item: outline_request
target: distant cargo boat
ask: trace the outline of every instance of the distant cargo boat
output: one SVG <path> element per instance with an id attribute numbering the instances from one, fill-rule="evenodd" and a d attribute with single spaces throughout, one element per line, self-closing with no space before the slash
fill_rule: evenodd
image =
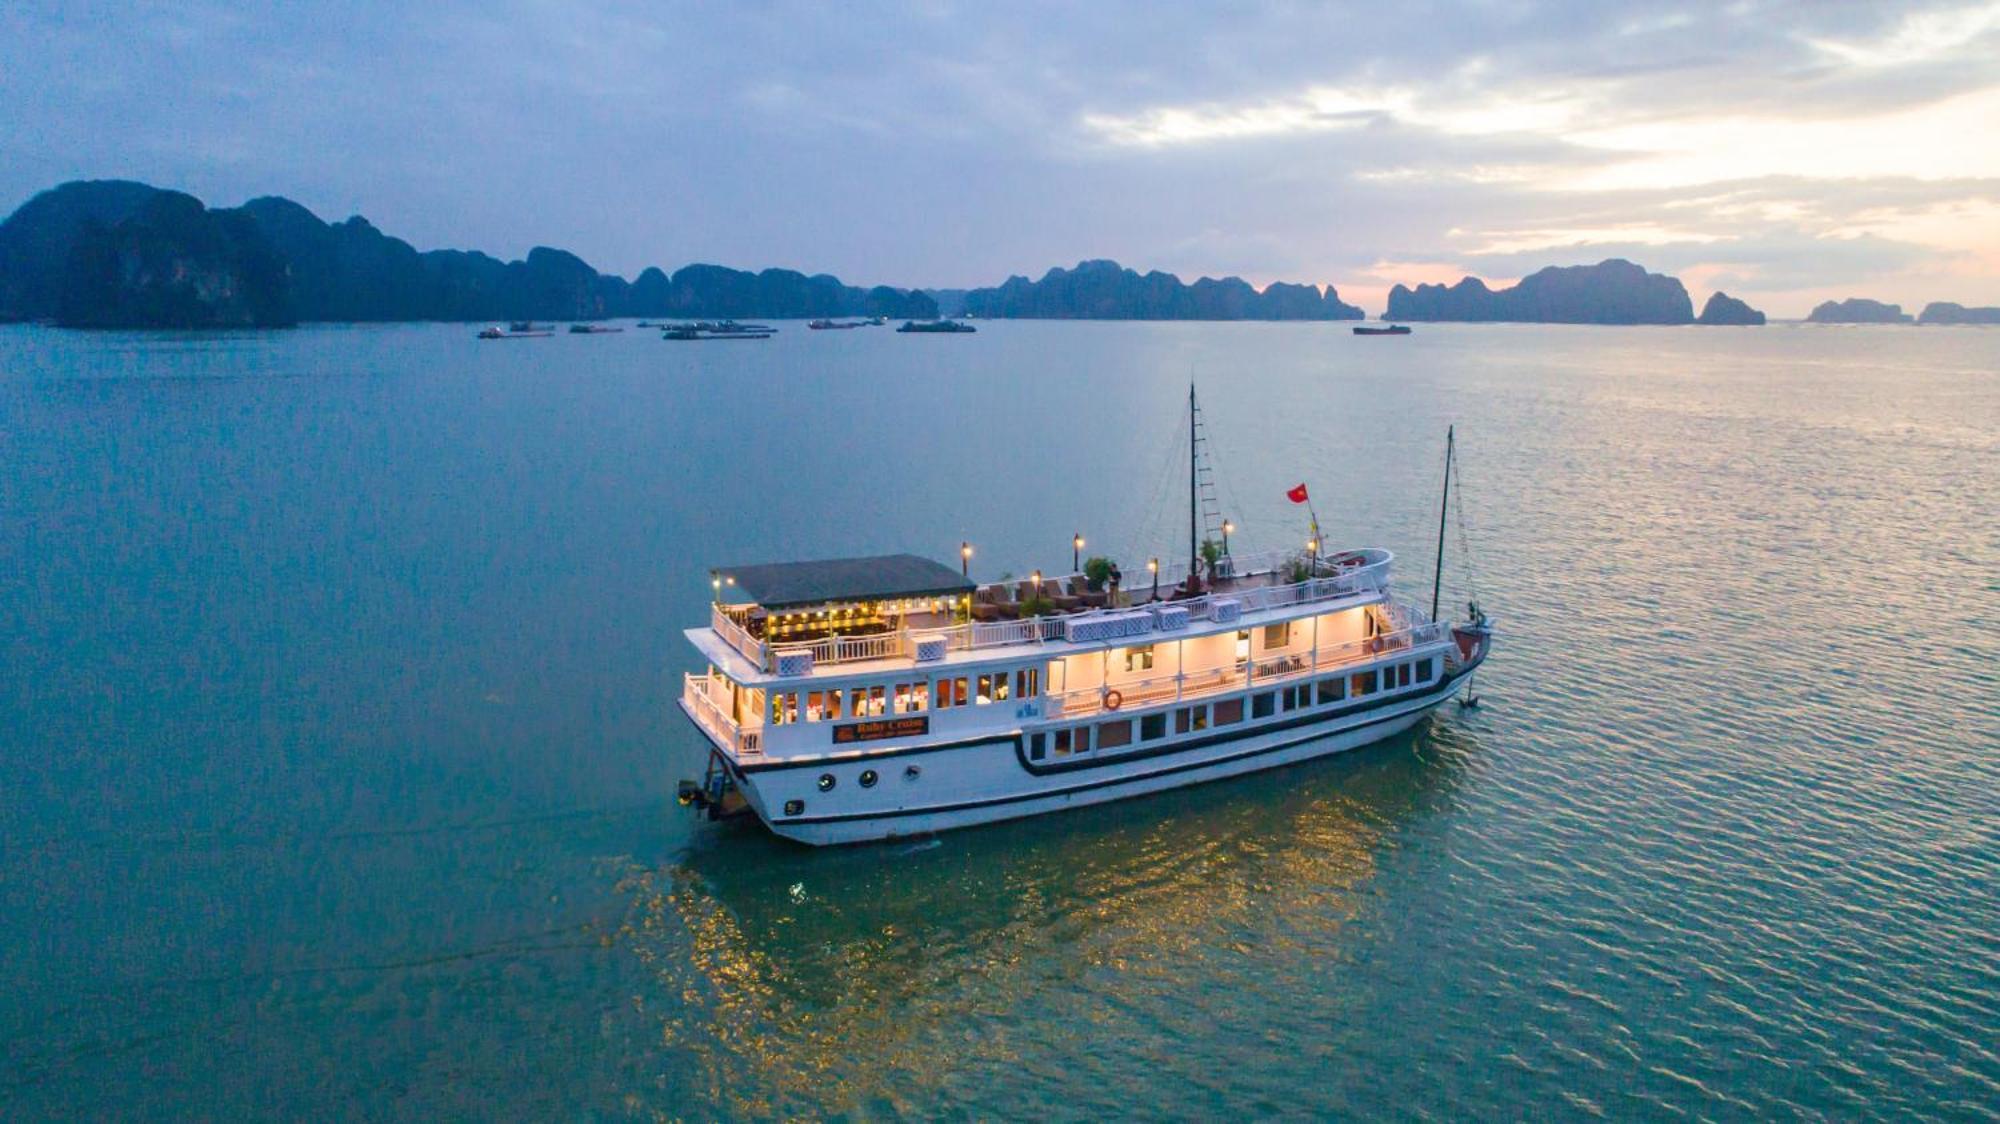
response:
<path id="1" fill-rule="evenodd" d="M 547 337 L 553 335 L 553 331 L 543 330 L 531 330 L 527 329 L 505 330 L 497 326 L 493 326 L 481 330 L 477 335 L 478 339 L 484 340 L 505 339 L 536 338 Z"/>
<path id="2" fill-rule="evenodd" d="M 768 330 L 737 330 L 703 329 L 690 326 L 683 326 L 670 329 L 663 333 L 662 339 L 674 341 L 719 340 L 760 340 L 770 338 L 772 333 Z"/>
<path id="3" fill-rule="evenodd" d="M 869 321 L 836 321 L 825 319 L 817 319 L 809 322 L 807 326 L 811 330 L 847 330 L 868 326 Z"/>
<path id="4" fill-rule="evenodd" d="M 1438 618 L 1440 565 L 1429 609 L 1393 596 L 1390 551 L 1373 548 L 1321 553 L 1316 535 L 1306 550 L 1255 558 L 1196 547 L 1199 488 L 1190 483 L 1190 554 L 1177 573 L 1153 559 L 1146 584 L 1123 589 L 1117 567 L 1100 558 L 1071 575 L 981 585 L 933 561 L 909 554 L 718 568 L 708 575 L 715 595 L 708 624 L 685 632 L 706 669 L 685 675 L 680 706 L 709 746 L 706 776 L 679 784 L 680 801 L 718 818 L 751 812 L 779 836 L 813 845 L 882 840 L 1071 809 L 1304 761 L 1380 741 L 1410 728 L 1464 689 L 1492 649 L 1494 632 L 1475 604 L 1461 621 Z M 1190 481 L 1200 479 L 1202 441 L 1192 389 L 1189 401 Z M 1439 536 L 1441 559 L 1453 468 L 1449 433 Z M 1307 503 L 1302 484 L 1287 495 Z"/>
<path id="5" fill-rule="evenodd" d="M 933 321 L 907 321 L 896 330 L 900 333 L 971 333 L 977 330 L 974 326 L 957 321 L 945 320 Z"/>
<path id="6" fill-rule="evenodd" d="M 570 326 L 568 330 L 571 334 L 609 334 L 623 332 L 623 327 L 612 327 L 601 325 L 577 323 Z"/>
<path id="7" fill-rule="evenodd" d="M 1391 325 L 1384 327 L 1355 326 L 1352 330 L 1354 335 L 1369 336 L 1406 335 L 1412 334 L 1412 329 L 1404 325 Z"/>

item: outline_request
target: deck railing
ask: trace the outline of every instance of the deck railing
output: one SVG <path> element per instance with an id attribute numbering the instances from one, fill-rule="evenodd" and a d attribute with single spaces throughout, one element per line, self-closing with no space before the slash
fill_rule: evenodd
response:
<path id="1" fill-rule="evenodd" d="M 723 640 L 761 669 L 767 670 L 767 655 L 761 642 L 752 636 L 726 612 L 720 604 L 712 604 L 711 627 Z"/>
<path id="2" fill-rule="evenodd" d="M 719 681 L 708 676 L 690 673 L 685 676 L 683 696 L 701 723 L 720 740 L 731 746 L 741 755 L 753 755 L 761 752 L 761 729 L 745 729 L 733 720 L 729 710 L 727 693 L 717 689 Z"/>

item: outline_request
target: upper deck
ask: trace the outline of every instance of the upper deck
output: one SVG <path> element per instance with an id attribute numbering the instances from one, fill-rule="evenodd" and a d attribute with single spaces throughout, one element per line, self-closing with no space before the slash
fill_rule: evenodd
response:
<path id="1" fill-rule="evenodd" d="M 1019 645 L 1096 647 L 1157 633 L 1170 637 L 1293 614 L 1285 610 L 1385 594 L 1393 556 L 1386 550 L 1368 549 L 1315 558 L 1281 554 L 1227 557 L 1209 574 L 1190 584 L 1186 564 L 1148 574 L 1142 587 L 1093 589 L 1082 574 L 975 585 L 941 566 L 905 556 L 717 571 L 717 592 L 728 580 L 763 600 L 712 607 L 710 628 L 688 633 L 704 654 L 746 682 L 853 673 L 871 668 L 949 662 L 1007 654 Z"/>

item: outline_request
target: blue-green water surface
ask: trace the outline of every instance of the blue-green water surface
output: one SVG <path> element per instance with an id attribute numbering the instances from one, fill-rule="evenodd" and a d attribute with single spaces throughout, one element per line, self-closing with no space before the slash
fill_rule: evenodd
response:
<path id="1" fill-rule="evenodd" d="M 785 329 L 769 342 L 665 343 L 650 332 L 477 343 L 469 326 L 313 327 L 271 334 L 172 336 L 0 330 L 0 1117 L 302 1118 L 850 1116 L 1967 1119 L 2000 1115 L 2000 330 L 1781 326 L 1753 330 L 1426 325 L 1406 339 L 1355 339 L 1343 325 L 989 323 L 969 337 Z M 1331 543 L 1396 549 L 1406 593 L 1428 586 L 1444 427 L 1458 424 L 1472 565 L 1447 552 L 1447 599 L 1477 594 L 1501 630 L 1475 709 L 1447 708 L 1419 730 L 1358 753 L 1229 783 L 899 845 L 812 851 L 683 813 L 671 791 L 700 768 L 703 744 L 673 706 L 713 564 L 975 546 L 975 577 L 1067 568 L 1073 532 L 1135 572 L 1185 546 L 1178 440 L 1189 374 L 1197 377 L 1237 549 L 1296 548 L 1307 530 L 1284 490 L 1305 479 Z"/>

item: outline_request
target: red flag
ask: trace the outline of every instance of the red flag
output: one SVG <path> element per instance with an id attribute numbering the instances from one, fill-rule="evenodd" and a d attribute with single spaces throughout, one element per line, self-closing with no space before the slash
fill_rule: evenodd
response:
<path id="1" fill-rule="evenodd" d="M 1302 483 L 1286 492 L 1289 500 L 1296 504 L 1303 504 L 1308 502 L 1309 498 L 1306 484 Z"/>

